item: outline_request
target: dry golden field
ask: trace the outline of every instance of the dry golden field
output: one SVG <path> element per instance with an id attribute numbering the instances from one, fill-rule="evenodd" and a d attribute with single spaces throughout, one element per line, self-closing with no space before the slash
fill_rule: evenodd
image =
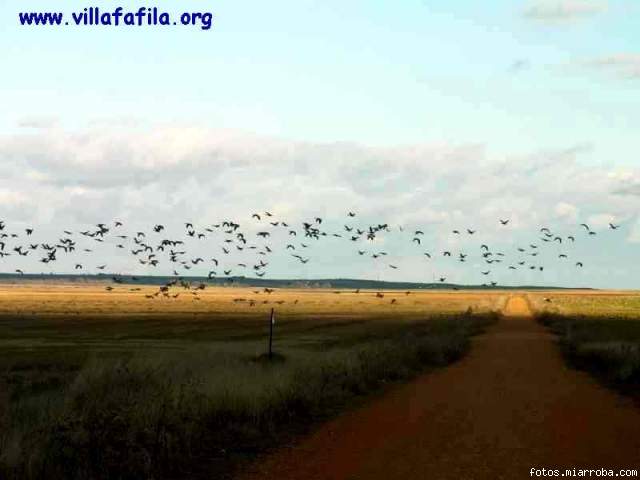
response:
<path id="1" fill-rule="evenodd" d="M 315 315 L 348 316 L 373 316 L 395 314 L 399 316 L 465 312 L 470 306 L 474 311 L 484 312 L 502 308 L 506 293 L 498 291 L 410 291 L 376 291 L 364 290 L 357 292 L 350 290 L 299 289 L 276 289 L 270 294 L 259 288 L 245 288 L 209 287 L 203 290 L 188 290 L 175 286 L 170 289 L 168 298 L 161 295 L 147 298 L 158 291 L 158 286 L 113 286 L 111 291 L 107 291 L 104 284 L 84 285 L 31 284 L 27 285 L 0 285 L 0 315 L 12 314 L 23 315 L 128 315 L 151 314 L 157 315 L 192 314 L 230 315 L 264 313 L 275 307 L 279 314 L 301 316 Z"/>
<path id="2" fill-rule="evenodd" d="M 527 295 L 534 311 L 554 313 L 566 316 L 581 316 L 599 318 L 640 319 L 640 291 L 614 291 L 581 290 L 577 291 L 559 291 L 532 292 Z"/>

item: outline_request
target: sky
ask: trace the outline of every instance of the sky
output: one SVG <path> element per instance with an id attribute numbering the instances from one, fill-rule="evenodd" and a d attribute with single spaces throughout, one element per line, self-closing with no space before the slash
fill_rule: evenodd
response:
<path id="1" fill-rule="evenodd" d="M 566 265 L 557 265 L 560 246 L 546 252 L 544 272 L 495 270 L 490 277 L 498 282 L 640 289 L 636 266 L 640 258 L 640 159 L 640 56 L 639 3 L 625 0 L 365 1 L 167 1 L 149 4 L 75 1 L 60 2 L 0 0 L 1 71 L 0 80 L 0 216 L 12 229 L 34 224 L 41 232 L 81 228 L 118 218 L 133 227 L 184 219 L 204 226 L 226 218 L 249 219 L 253 211 L 269 210 L 291 223 L 323 214 L 333 229 L 342 229 L 346 210 L 355 210 L 362 225 L 386 221 L 399 233 L 386 241 L 401 269 L 390 271 L 356 256 L 352 245 L 325 244 L 314 247 L 313 260 L 303 269 L 284 255 L 274 260 L 269 276 L 349 277 L 428 281 L 440 276 L 463 283 L 485 282 L 482 259 L 465 264 L 446 263 L 441 257 L 425 265 L 421 250 L 438 253 L 447 248 L 476 255 L 479 241 L 510 253 L 516 246 L 539 242 L 540 226 L 565 235 L 585 233 L 579 223 L 586 222 L 598 235 L 578 238 Z M 17 21 L 18 11 L 59 9 L 67 14 L 94 4 L 102 8 L 156 6 L 171 12 L 212 11 L 215 25 L 208 31 L 193 27 L 23 27 Z M 137 271 L 131 260 L 105 250 L 104 259 L 123 271 Z M 425 231 L 424 249 L 416 250 L 399 229 Z M 477 236 L 451 237 L 452 228 L 477 228 Z M 0 260 L 1 271 L 14 271 L 19 259 L 8 257 Z M 512 219 L 506 231 L 497 217 Z M 62 262 L 56 268 L 65 272 L 73 265 Z M 578 259 L 586 264 L 583 269 L 572 268 Z M 621 227 L 609 231 L 609 221 Z"/>

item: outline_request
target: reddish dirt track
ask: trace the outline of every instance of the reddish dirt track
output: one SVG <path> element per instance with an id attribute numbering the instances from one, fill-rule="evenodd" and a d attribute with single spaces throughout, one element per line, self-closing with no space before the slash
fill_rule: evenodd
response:
<path id="1" fill-rule="evenodd" d="M 283 448 L 261 459 L 238 476 L 242 479 L 314 480 L 439 479 L 508 479 L 529 478 L 530 468 L 638 468 L 640 464 L 640 410 L 633 402 L 602 387 L 586 374 L 572 370 L 565 366 L 553 337 L 533 321 L 526 299 L 516 296 L 508 300 L 504 317 L 485 334 L 475 338 L 470 354 L 461 361 L 445 369 L 425 375 L 410 384 L 399 387 L 364 407 L 345 414 L 321 426 L 316 432 L 290 448 Z"/>

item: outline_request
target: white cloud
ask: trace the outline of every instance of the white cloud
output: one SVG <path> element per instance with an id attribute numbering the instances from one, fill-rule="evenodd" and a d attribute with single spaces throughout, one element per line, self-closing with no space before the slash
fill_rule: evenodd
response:
<path id="1" fill-rule="evenodd" d="M 577 222 L 578 218 L 579 209 L 574 205 L 569 203 L 563 202 L 559 202 L 555 207 L 555 213 L 557 217 L 563 219 L 567 221 L 575 224 Z"/>
<path id="2" fill-rule="evenodd" d="M 333 231 L 343 231 L 347 211 L 357 211 L 359 222 L 387 222 L 395 228 L 403 224 L 407 236 L 417 227 L 427 232 L 420 248 L 405 240 L 419 260 L 411 262 L 414 277 L 405 271 L 406 278 L 422 279 L 425 266 L 422 251 L 438 252 L 445 245 L 474 252 L 478 240 L 506 248 L 536 240 L 541 225 L 568 232 L 595 214 L 618 220 L 634 218 L 635 210 L 625 194 L 640 176 L 638 169 L 616 170 L 582 165 L 579 158 L 592 147 L 583 145 L 498 160 L 489 158 L 483 145 L 422 145 L 379 149 L 350 143 L 318 144 L 260 137 L 236 132 L 175 127 L 119 130 L 95 127 L 84 131 L 45 130 L 0 137 L 0 218 L 9 223 L 45 225 L 54 229 L 79 229 L 95 223 L 120 219 L 132 229 L 165 222 L 169 228 L 181 228 L 185 220 L 204 226 L 225 219 L 238 219 L 251 231 L 251 212 L 269 210 L 292 224 L 321 215 Z M 332 266 L 330 261 L 315 263 L 331 274 L 349 275 L 363 270 L 358 258 Z M 451 238 L 451 229 L 478 229 L 474 237 Z M 325 260 L 339 254 L 334 247 L 319 247 Z M 280 269 L 280 275 L 296 274 L 295 265 Z M 499 226 L 499 217 L 512 220 L 507 228 Z M 392 250 L 399 244 L 385 240 L 385 248 Z M 453 277 L 458 265 L 446 269 Z"/>
<path id="3" fill-rule="evenodd" d="M 627 237 L 627 241 L 631 243 L 637 244 L 640 243 L 640 217 L 638 217 L 632 226 Z"/>
<path id="4" fill-rule="evenodd" d="M 525 18 L 536 21 L 551 23 L 560 23 L 578 20 L 598 14 L 606 11 L 608 7 L 607 3 L 603 1 L 589 0 L 539 0 L 530 3 L 525 9 L 523 14 Z"/>
<path id="5" fill-rule="evenodd" d="M 46 116 L 32 116 L 28 117 L 25 117 L 18 121 L 18 125 L 20 128 L 43 129 L 48 129 L 56 127 L 58 124 L 58 120 L 56 117 Z"/>
<path id="6" fill-rule="evenodd" d="M 587 222 L 592 229 L 596 230 L 608 228 L 610 223 L 615 223 L 616 219 L 615 215 L 608 213 L 599 213 L 591 215 L 587 218 Z"/>
<path id="7" fill-rule="evenodd" d="M 640 79 L 640 53 L 618 53 L 577 62 L 579 66 L 593 70 L 613 75 L 620 78 L 634 80 Z"/>

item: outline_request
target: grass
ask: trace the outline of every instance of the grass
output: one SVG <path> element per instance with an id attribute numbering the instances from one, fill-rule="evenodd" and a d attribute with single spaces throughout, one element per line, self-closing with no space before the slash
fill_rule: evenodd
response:
<path id="1" fill-rule="evenodd" d="M 594 374 L 608 385 L 625 392 L 636 394 L 640 385 L 640 297 L 636 294 L 627 294 L 605 295 L 597 294 L 588 294 L 553 296 L 550 302 L 544 302 L 540 296 L 535 296 L 532 302 L 538 312 L 538 319 L 559 336 L 561 346 L 566 358 L 574 367 L 588 371 Z"/>
<path id="2" fill-rule="evenodd" d="M 465 354 L 470 338 L 495 318 L 489 307 L 501 297 L 451 297 L 397 294 L 398 301 L 392 307 L 370 293 L 362 296 L 334 292 L 273 293 L 268 302 L 280 301 L 276 325 L 276 361 L 264 361 L 267 304 L 252 309 L 232 301 L 242 292 L 225 292 L 217 298 L 214 293 L 196 306 L 171 304 L 168 312 L 155 304 L 153 313 L 141 314 L 138 297 L 99 309 L 85 290 L 75 297 L 47 295 L 46 312 L 29 314 L 5 303 L 6 314 L 0 316 L 0 456 L 0 478 L 15 479 L 65 478 L 72 479 L 225 478 L 239 463 L 380 390 L 390 383 L 405 380 L 427 369 L 445 365 Z M 64 306 L 73 301 L 80 312 L 86 309 L 88 314 L 63 315 Z M 205 302 L 209 310 L 198 311 Z M 18 296 L 18 303 L 28 301 Z"/>
<path id="3" fill-rule="evenodd" d="M 640 296 L 637 292 L 593 291 L 583 291 L 581 292 L 562 292 L 530 293 L 528 296 L 536 310 L 552 312 L 570 316 L 577 315 L 587 317 L 602 318 L 613 317 L 623 319 L 637 319 L 640 315 Z M 545 297 L 550 301 L 544 302 Z"/>

